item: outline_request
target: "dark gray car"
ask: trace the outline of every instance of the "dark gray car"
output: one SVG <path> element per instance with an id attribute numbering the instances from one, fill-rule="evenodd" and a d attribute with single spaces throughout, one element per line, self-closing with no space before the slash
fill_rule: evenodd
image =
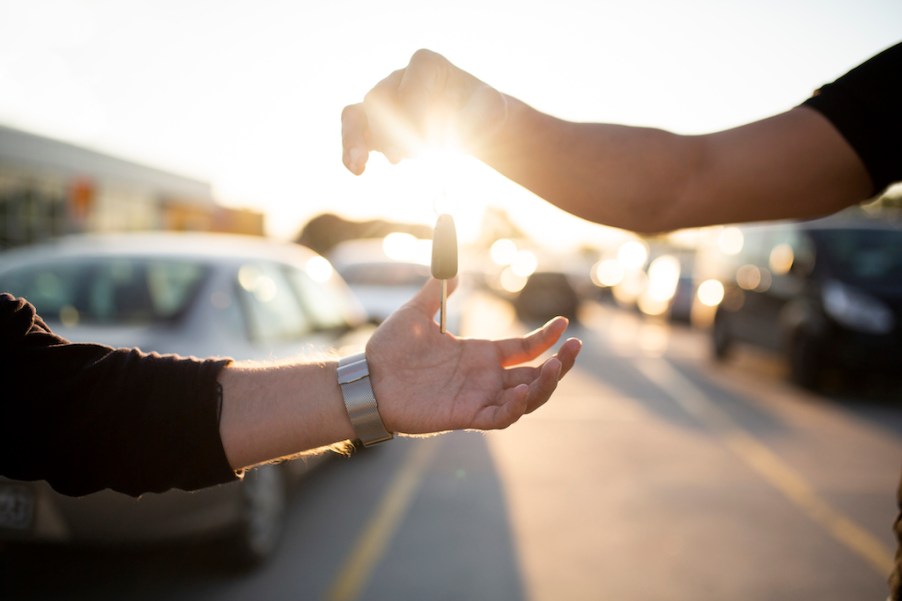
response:
<path id="1" fill-rule="evenodd" d="M 902 372 L 902 226 L 888 221 L 841 215 L 835 217 L 805 222 L 747 226 L 740 228 L 742 248 L 734 253 L 715 252 L 706 262 L 724 284 L 725 295 L 716 312 L 713 327 L 713 345 L 715 356 L 722 359 L 729 355 L 738 342 L 781 352 L 786 358 L 791 378 L 804 387 L 817 387 L 827 371 L 849 375 L 851 383 L 870 374 L 884 374 L 898 381 Z"/>

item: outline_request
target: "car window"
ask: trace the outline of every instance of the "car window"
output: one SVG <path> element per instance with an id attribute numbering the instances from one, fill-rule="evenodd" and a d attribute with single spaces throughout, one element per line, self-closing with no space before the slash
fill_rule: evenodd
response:
<path id="1" fill-rule="evenodd" d="M 860 283 L 881 282 L 889 283 L 902 281 L 902 230 L 848 229 L 825 230 L 811 232 L 817 246 L 817 262 L 832 275 L 851 281 Z"/>
<path id="2" fill-rule="evenodd" d="M 209 296 L 209 302 L 214 311 L 213 318 L 219 331 L 229 338 L 240 340 L 248 340 L 251 335 L 241 304 L 235 296 L 236 290 L 232 288 L 227 290 L 216 290 Z"/>
<path id="3" fill-rule="evenodd" d="M 98 257 L 69 260 L 59 259 L 46 263 L 33 263 L 3 273 L 0 277 L 0 288 L 28 299 L 44 319 L 60 322 L 68 326 L 83 324 L 118 324 L 141 325 L 174 319 L 187 309 L 207 271 L 206 267 L 195 262 L 125 257 Z"/>
<path id="4" fill-rule="evenodd" d="M 272 342 L 293 340 L 309 334 L 313 328 L 311 320 L 300 305 L 298 297 L 279 266 L 271 263 L 258 262 L 243 265 L 238 272 L 238 287 L 246 312 L 251 338 L 259 342 Z"/>
<path id="5" fill-rule="evenodd" d="M 286 267 L 286 273 L 302 301 L 304 306 L 315 321 L 317 328 L 322 329 L 344 328 L 349 325 L 347 320 L 349 301 L 347 291 L 337 288 L 331 278 L 319 278 L 324 281 L 316 281 L 304 271 L 293 267 Z"/>

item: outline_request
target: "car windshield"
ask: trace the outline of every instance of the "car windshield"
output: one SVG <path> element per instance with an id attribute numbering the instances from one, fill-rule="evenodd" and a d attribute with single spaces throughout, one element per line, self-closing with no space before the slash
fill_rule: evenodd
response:
<path id="1" fill-rule="evenodd" d="M 118 257 L 100 257 L 96 258 L 65 259 L 44 263 L 32 263 L 3 272 L 0 276 L 0 289 L 25 298 L 34 305 L 42 318 L 69 326 L 81 324 L 125 325 L 147 325 L 175 319 L 188 307 L 206 272 L 205 265 L 189 261 Z"/>
<path id="2" fill-rule="evenodd" d="M 826 266 L 833 275 L 858 283 L 897 282 L 902 281 L 902 230 L 846 229 L 812 231 L 812 236 L 815 240 L 819 255 L 825 259 Z"/>

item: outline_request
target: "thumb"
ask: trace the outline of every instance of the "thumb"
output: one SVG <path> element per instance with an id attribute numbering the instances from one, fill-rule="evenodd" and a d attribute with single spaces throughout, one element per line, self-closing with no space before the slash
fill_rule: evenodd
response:
<path id="1" fill-rule="evenodd" d="M 441 305 L 441 289 L 442 281 L 435 278 L 430 278 L 426 283 L 405 306 L 413 308 L 422 311 L 431 316 L 435 315 Z M 447 290 L 449 297 L 457 287 L 458 281 L 458 277 L 447 280 Z"/>

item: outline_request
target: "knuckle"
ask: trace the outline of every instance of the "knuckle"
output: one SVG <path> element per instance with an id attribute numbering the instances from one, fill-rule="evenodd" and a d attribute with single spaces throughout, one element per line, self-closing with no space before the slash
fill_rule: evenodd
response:
<path id="1" fill-rule="evenodd" d="M 400 69 L 394 71 L 368 91 L 364 97 L 364 105 L 369 105 L 375 103 L 383 103 L 393 96 L 403 76 L 404 70 Z"/>
<path id="2" fill-rule="evenodd" d="M 343 123 L 356 119 L 359 115 L 360 109 L 360 104 L 353 104 L 343 107 L 341 114 L 341 119 Z"/>
<path id="3" fill-rule="evenodd" d="M 440 55 L 433 51 L 424 48 L 420 48 L 413 53 L 410 60 L 410 64 L 427 64 L 435 61 L 440 58 Z"/>
<path id="4" fill-rule="evenodd" d="M 377 88 L 373 88 L 364 95 L 363 104 L 366 106 L 371 106 L 380 102 L 383 95 Z"/>

